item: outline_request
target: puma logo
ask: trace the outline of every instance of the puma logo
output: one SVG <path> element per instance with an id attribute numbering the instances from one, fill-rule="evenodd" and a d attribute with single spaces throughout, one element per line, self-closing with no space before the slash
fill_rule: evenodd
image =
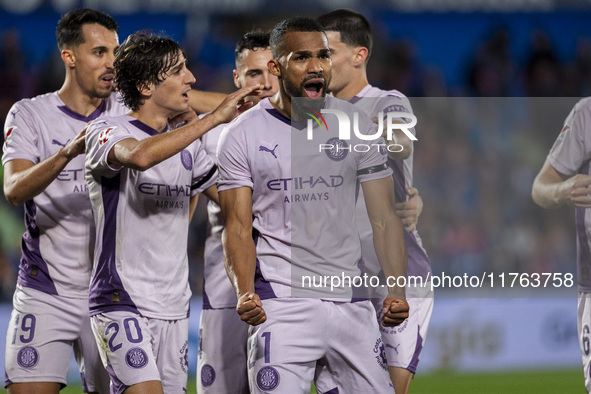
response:
<path id="1" fill-rule="evenodd" d="M 259 146 L 259 151 L 269 152 L 270 153 L 277 159 L 277 157 L 275 153 L 275 151 L 278 146 L 279 145 L 275 145 L 275 146 L 272 150 L 262 145 Z"/>
<path id="2" fill-rule="evenodd" d="M 397 354 L 399 353 L 398 348 L 401 345 L 399 344 L 395 347 L 389 344 L 386 344 L 386 347 L 391 348 L 395 350 Z"/>
<path id="3" fill-rule="evenodd" d="M 65 145 L 71 140 L 69 139 L 67 140 L 65 144 L 60 143 L 60 142 L 54 139 L 52 140 L 52 144 L 58 145 L 63 147 L 67 146 Z"/>

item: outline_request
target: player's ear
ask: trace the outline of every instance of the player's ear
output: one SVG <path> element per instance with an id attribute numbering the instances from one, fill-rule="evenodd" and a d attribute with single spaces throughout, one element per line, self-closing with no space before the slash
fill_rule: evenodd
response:
<path id="1" fill-rule="evenodd" d="M 367 48 L 363 47 L 356 47 L 353 52 L 353 66 L 357 66 L 358 67 L 364 64 L 365 64 L 367 57 L 368 59 L 369 52 Z"/>
<path id="2" fill-rule="evenodd" d="M 238 73 L 236 69 L 234 69 L 233 72 L 234 83 L 235 85 L 238 89 L 242 88 L 239 78 L 239 77 Z"/>
<path id="3" fill-rule="evenodd" d="M 153 92 L 153 87 L 154 87 L 152 83 L 145 83 L 147 84 L 142 84 L 137 86 L 137 88 L 141 95 L 145 97 L 151 97 L 151 96 Z"/>
<path id="4" fill-rule="evenodd" d="M 272 59 L 268 61 L 267 65 L 270 72 L 275 76 L 279 78 L 281 77 L 281 73 L 278 61 L 276 59 Z"/>
<path id="5" fill-rule="evenodd" d="M 65 49 L 61 51 L 61 57 L 63 61 L 68 68 L 74 68 L 75 66 L 75 60 L 76 62 L 74 51 L 70 49 Z"/>

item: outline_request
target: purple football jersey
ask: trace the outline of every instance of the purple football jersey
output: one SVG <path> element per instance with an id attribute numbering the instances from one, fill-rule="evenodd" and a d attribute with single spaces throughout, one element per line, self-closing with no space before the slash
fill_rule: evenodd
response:
<path id="1" fill-rule="evenodd" d="M 370 117 L 377 117 L 380 111 L 384 116 L 389 112 L 413 113 L 410 103 L 406 96 L 396 90 L 386 91 L 368 85 L 349 101 L 362 110 Z M 372 274 L 379 273 L 381 269 L 373 245 L 373 233 L 368 217 L 364 199 L 359 197 L 357 207 L 357 220 L 359 232 L 362 242 L 362 254 L 367 271 Z M 425 279 L 431 272 L 430 261 L 416 229 L 411 232 L 404 230 L 408 256 L 407 276 L 419 276 Z M 393 160 L 388 157 L 388 165 L 393 171 L 392 175 L 395 187 L 396 203 L 407 201 L 406 188 L 413 186 L 413 164 L 414 148 L 410 156 L 403 160 Z M 410 130 L 415 133 L 414 127 Z"/>
<path id="2" fill-rule="evenodd" d="M 391 176 L 391 171 L 386 165 L 385 151 L 373 148 L 368 151 L 357 151 L 351 148 L 361 142 L 355 134 L 349 141 L 339 140 L 337 117 L 326 115 L 326 128 L 313 124 L 313 138 L 309 140 L 306 124 L 293 123 L 264 99 L 257 106 L 235 120 L 223 130 L 218 147 L 219 176 L 218 187 L 220 191 L 241 187 L 252 188 L 252 210 L 257 254 L 255 284 L 256 291 L 262 299 L 277 297 L 318 297 L 322 299 L 344 301 L 355 297 L 350 286 L 338 286 L 332 289 L 329 285 L 313 286 L 311 280 L 334 276 L 356 276 L 361 273 L 358 264 L 361 255 L 359 238 L 355 223 L 355 204 L 359 183 Z M 328 96 L 324 109 L 339 110 L 348 114 L 359 112 L 351 104 Z M 373 124 L 362 114 L 360 123 L 363 134 L 373 134 Z M 320 145 L 333 148 L 320 151 Z M 384 142 L 381 138 L 373 142 Z"/>
<path id="3" fill-rule="evenodd" d="M 557 171 L 570 177 L 578 174 L 591 175 L 590 165 L 591 157 L 591 98 L 585 98 L 577 103 L 565 121 L 564 126 L 548 155 L 548 161 Z M 591 246 L 589 237 L 591 214 L 590 209 L 580 208 L 575 208 L 577 256 L 578 286 L 579 291 L 587 293 L 591 292 Z"/>
<path id="4" fill-rule="evenodd" d="M 84 176 L 84 155 L 80 155 L 70 161 L 54 181 L 41 193 L 25 203 L 25 221 L 26 231 L 22 239 L 22 255 L 19 268 L 18 283 L 50 294 L 87 299 L 90 279 L 95 234 L 91 208 Z M 57 91 L 30 99 L 24 99 L 13 105 L 6 120 L 4 133 L 5 139 L 2 161 L 3 165 L 14 159 L 26 159 L 36 164 L 53 155 L 79 134 L 89 121 L 103 115 L 117 115 L 125 113 L 126 109 L 118 100 L 119 95 L 115 94 L 104 100 L 94 112 L 86 117 L 69 109 L 58 96 Z"/>
<path id="5" fill-rule="evenodd" d="M 159 132 L 130 116 L 122 116 L 98 119 L 89 127 L 86 137 L 87 151 L 85 172 L 97 229 L 96 248 L 90 295 L 91 315 L 112 311 L 123 310 L 136 312 L 148 317 L 167 320 L 181 319 L 188 316 L 190 292 L 188 280 L 188 264 L 187 249 L 189 202 L 191 196 L 214 184 L 218 169 L 206 154 L 199 139 L 179 153 L 143 172 L 125 167 L 113 166 L 108 163 L 108 154 L 115 144 L 126 138 L 145 139 Z"/>

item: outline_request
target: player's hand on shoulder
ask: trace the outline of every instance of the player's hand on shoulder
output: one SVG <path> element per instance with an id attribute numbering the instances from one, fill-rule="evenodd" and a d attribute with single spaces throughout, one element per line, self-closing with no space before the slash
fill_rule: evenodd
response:
<path id="1" fill-rule="evenodd" d="M 578 174 L 568 179 L 563 183 L 564 191 L 566 195 L 566 204 L 574 207 L 591 208 L 591 188 L 588 187 L 591 185 L 591 176 L 582 174 Z"/>
<path id="2" fill-rule="evenodd" d="M 401 220 L 406 230 L 410 232 L 414 230 L 418 222 L 418 219 L 423 209 L 423 202 L 418 190 L 414 187 L 409 187 L 405 189 L 408 196 L 408 200 L 404 202 L 395 204 L 395 209 L 396 213 Z"/>
<path id="3" fill-rule="evenodd" d="M 253 85 L 255 86 L 244 87 L 229 95 L 223 101 L 212 114 L 216 119 L 218 124 L 229 122 L 239 115 L 252 107 L 253 103 L 250 101 L 245 101 L 245 97 L 260 94 L 265 87 L 262 85 Z"/>
<path id="4" fill-rule="evenodd" d="M 383 302 L 383 315 L 382 324 L 387 327 L 392 327 L 401 324 L 404 320 L 408 318 L 409 314 L 409 306 L 405 298 L 386 298 Z"/>
<path id="5" fill-rule="evenodd" d="M 179 127 L 188 123 L 193 122 L 199 120 L 198 116 L 193 109 L 190 108 L 185 111 L 181 113 L 176 115 L 168 120 L 169 126 L 173 129 Z"/>
<path id="6" fill-rule="evenodd" d="M 262 302 L 259 296 L 255 293 L 246 293 L 239 297 L 236 309 L 242 320 L 251 325 L 255 326 L 265 322 L 266 320 L 266 314 L 262 306 Z"/>
<path id="7" fill-rule="evenodd" d="M 73 139 L 66 144 L 63 149 L 64 154 L 68 160 L 70 160 L 85 152 L 85 137 L 87 128 L 89 124 L 88 123 L 82 131 Z"/>

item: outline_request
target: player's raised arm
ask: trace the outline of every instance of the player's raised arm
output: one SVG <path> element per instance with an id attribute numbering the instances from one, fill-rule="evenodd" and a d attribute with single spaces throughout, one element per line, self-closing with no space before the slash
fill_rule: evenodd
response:
<path id="1" fill-rule="evenodd" d="M 162 133 L 140 141 L 132 138 L 125 139 L 116 144 L 109 153 L 109 162 L 116 165 L 120 165 L 143 171 L 148 169 L 179 152 L 208 131 L 222 123 L 229 122 L 248 107 L 252 105 L 248 103 L 238 106 L 246 96 L 252 95 L 262 87 L 257 86 L 245 87 L 227 96 L 214 112 L 200 119 L 195 116 L 189 118 L 187 124 L 167 133 Z M 186 78 L 193 78 L 189 71 Z M 188 72 L 185 65 L 181 71 Z"/>
<path id="2" fill-rule="evenodd" d="M 391 177 L 363 182 L 362 185 L 369 218 L 372 226 L 375 250 L 386 277 L 395 279 L 406 276 L 407 262 L 407 255 L 402 222 L 395 212 L 395 198 L 393 181 Z M 383 325 L 390 326 L 399 324 L 407 318 L 409 309 L 405 297 L 405 288 L 401 286 L 390 286 L 388 296 L 384 302 L 384 316 Z"/>
<path id="3" fill-rule="evenodd" d="M 210 114 L 205 116 L 203 119 L 211 116 L 216 118 L 219 124 L 229 122 L 242 113 L 251 108 L 255 104 L 251 101 L 245 101 L 246 97 L 260 94 L 264 90 L 264 85 L 258 84 L 256 85 L 244 87 L 228 95 L 218 107 Z"/>
<path id="4" fill-rule="evenodd" d="M 532 197 L 535 203 L 544 208 L 549 209 L 555 209 L 565 204 L 574 207 L 591 208 L 591 192 L 588 186 L 591 185 L 591 176 L 580 174 L 570 177 L 557 171 L 547 160 L 534 181 L 532 189 Z"/>
<path id="5" fill-rule="evenodd" d="M 226 226 L 223 232 L 222 239 L 224 250 L 224 262 L 228 275 L 237 294 L 237 310 L 242 320 L 251 325 L 257 325 L 266 321 L 266 315 L 259 297 L 255 292 L 254 281 L 256 262 L 256 250 L 252 235 L 252 190 L 248 187 L 240 187 L 219 192 L 220 206 L 226 222 Z"/>

